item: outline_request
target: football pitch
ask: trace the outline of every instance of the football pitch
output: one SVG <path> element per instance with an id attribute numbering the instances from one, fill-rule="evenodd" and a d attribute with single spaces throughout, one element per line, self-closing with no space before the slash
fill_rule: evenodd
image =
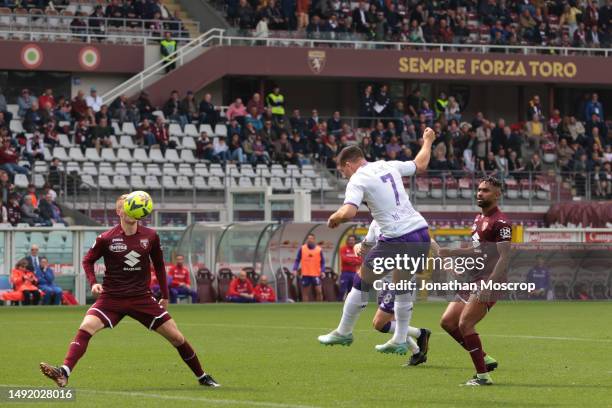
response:
<path id="1" fill-rule="evenodd" d="M 371 323 L 375 308 L 372 302 L 363 313 L 355 333 L 355 341 L 351 347 L 325 347 L 318 344 L 316 337 L 336 327 L 342 308 L 342 304 L 214 305 L 171 305 L 169 311 L 198 353 L 204 367 L 223 387 L 215 389 L 200 387 L 174 348 L 159 336 L 127 317 L 114 330 L 104 330 L 91 340 L 87 353 L 79 363 L 70 379 L 69 386 L 76 390 L 76 402 L 18 404 L 14 406 L 122 407 L 269 407 L 273 408 L 310 407 L 560 407 L 568 406 L 612 407 L 612 303 L 523 302 L 497 304 L 479 328 L 485 350 L 499 361 L 499 368 L 492 375 L 495 385 L 490 387 L 459 387 L 475 373 L 469 355 L 439 328 L 438 321 L 446 303 L 417 303 L 411 325 L 433 329 L 428 362 L 418 367 L 403 367 L 407 357 L 378 354 L 373 347 L 386 341 L 390 336 L 373 331 Z M 60 363 L 86 309 L 82 307 L 0 307 L 0 335 L 1 355 L 0 384 L 24 387 L 49 387 L 53 384 L 39 372 L 38 362 Z M 13 406 L 0 401 L 1 406 Z"/>

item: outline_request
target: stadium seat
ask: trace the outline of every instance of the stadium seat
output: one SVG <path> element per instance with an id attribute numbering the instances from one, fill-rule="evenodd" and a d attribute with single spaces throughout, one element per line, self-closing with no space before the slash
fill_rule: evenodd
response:
<path id="1" fill-rule="evenodd" d="M 122 129 L 121 134 L 125 134 L 131 136 L 136 136 L 137 132 L 135 127 L 133 123 L 129 122 L 124 122 L 122 126 Z"/>
<path id="2" fill-rule="evenodd" d="M 163 176 L 162 177 L 162 185 L 165 189 L 172 190 L 178 190 L 179 188 L 176 183 L 174 179 L 174 177 L 166 175 L 165 175 Z"/>
<path id="3" fill-rule="evenodd" d="M 158 164 L 147 164 L 146 169 L 147 174 L 145 175 L 159 176 L 157 177 L 162 176 L 163 173 L 162 172 Z"/>
<path id="4" fill-rule="evenodd" d="M 277 164 L 273 164 L 271 167 L 270 171 L 272 176 L 276 177 L 280 177 L 282 178 L 286 177 L 286 175 L 285 171 L 282 166 L 283 165 Z"/>
<path id="5" fill-rule="evenodd" d="M 198 161 L 195 157 L 193 153 L 193 150 L 189 149 L 183 149 L 180 153 L 180 157 L 183 162 L 190 163 L 197 163 Z"/>
<path id="6" fill-rule="evenodd" d="M 438 199 L 442 198 L 443 194 L 443 190 L 442 188 L 443 186 L 442 179 L 441 179 L 437 177 L 432 177 L 430 180 L 430 193 L 432 198 Z"/>
<path id="7" fill-rule="evenodd" d="M 149 152 L 149 159 L 155 163 L 163 163 L 166 161 L 162 154 L 161 149 L 152 148 Z"/>
<path id="8" fill-rule="evenodd" d="M 251 177 L 255 177 L 256 175 L 256 174 L 252 166 L 248 165 L 242 165 L 240 173 L 243 176 Z"/>
<path id="9" fill-rule="evenodd" d="M 179 189 L 185 190 L 189 190 L 193 189 L 193 186 L 188 176 L 178 176 L 176 180 L 176 185 L 177 185 Z"/>
<path id="10" fill-rule="evenodd" d="M 517 181 L 514 179 L 509 178 L 505 180 L 506 197 L 509 199 L 517 199 L 519 196 L 519 187 Z"/>
<path id="11" fill-rule="evenodd" d="M 457 180 L 454 177 L 450 176 L 445 178 L 447 179 L 445 180 L 446 184 L 446 194 L 448 198 L 452 199 L 456 199 L 459 195 L 458 184 Z"/>
<path id="12" fill-rule="evenodd" d="M 125 176 L 121 175 L 115 175 L 113 178 L 113 185 L 115 189 L 122 190 L 129 190 L 130 186 Z"/>
<path id="13" fill-rule="evenodd" d="M 184 130 L 184 134 L 185 136 L 198 137 L 199 135 L 197 128 L 192 124 L 186 124 Z"/>
<path id="14" fill-rule="evenodd" d="M 102 161 L 102 159 L 99 154 L 96 148 L 86 148 L 85 155 L 85 159 L 91 162 L 98 162 Z"/>
<path id="15" fill-rule="evenodd" d="M 329 191 L 333 190 L 333 187 L 329 184 L 329 180 L 327 178 L 323 178 L 319 177 L 314 180 L 315 187 L 318 189 L 325 191 Z"/>
<path id="16" fill-rule="evenodd" d="M 533 196 L 532 185 L 530 185 L 530 181 L 527 179 L 522 179 L 520 182 L 521 191 L 521 195 L 523 199 L 528 199 Z"/>
<path id="17" fill-rule="evenodd" d="M 115 187 L 111 181 L 109 176 L 107 175 L 100 175 L 98 178 L 98 184 L 101 189 L 110 190 L 111 190 Z"/>
<path id="18" fill-rule="evenodd" d="M 165 157 L 166 161 L 173 163 L 180 163 L 183 161 L 179 158 L 178 151 L 174 149 L 167 149 L 166 152 Z"/>
<path id="19" fill-rule="evenodd" d="M 15 187 L 25 189 L 28 187 L 29 183 L 28 177 L 24 174 L 15 174 L 14 179 L 14 183 Z"/>
<path id="20" fill-rule="evenodd" d="M 263 164 L 257 164 L 255 171 L 256 175 L 259 177 L 266 177 L 268 178 L 272 176 L 271 172 L 267 165 Z"/>
<path id="21" fill-rule="evenodd" d="M 135 148 L 136 146 L 131 136 L 130 136 L 125 135 L 120 137 L 119 144 L 121 147 L 131 149 Z"/>
<path id="22" fill-rule="evenodd" d="M 192 177 L 194 176 L 194 172 L 192 166 L 189 164 L 185 163 L 181 163 L 180 165 L 179 163 L 178 171 L 179 175 L 183 176 Z"/>
<path id="23" fill-rule="evenodd" d="M 415 193 L 417 198 L 427 198 L 429 194 L 429 182 L 427 178 L 419 177 L 416 180 L 416 191 Z"/>
<path id="24" fill-rule="evenodd" d="M 119 142 L 117 138 L 117 136 L 113 135 L 112 134 L 109 138 L 111 145 L 112 146 L 116 148 L 117 147 L 119 147 Z"/>
<path id="25" fill-rule="evenodd" d="M 176 145 L 175 149 L 178 150 L 182 150 L 183 148 L 183 147 L 179 138 L 175 137 L 170 137 L 169 141 L 172 142 L 174 142 Z"/>
<path id="26" fill-rule="evenodd" d="M 209 137 L 211 137 L 215 135 L 215 133 L 212 128 L 210 124 L 203 124 L 199 126 L 199 133 L 206 132 Z"/>
<path id="27" fill-rule="evenodd" d="M 114 171 L 111 163 L 104 162 L 99 164 L 99 173 L 102 177 L 102 175 L 108 176 L 112 176 L 116 173 Z"/>
<path id="28" fill-rule="evenodd" d="M 122 135 L 123 133 L 120 128 L 118 122 L 112 120 L 111 125 L 114 131 L 115 135 Z"/>
<path id="29" fill-rule="evenodd" d="M 217 124 L 215 128 L 215 132 L 213 133 L 217 136 L 222 137 L 227 137 L 227 128 L 225 125 Z"/>
<path id="30" fill-rule="evenodd" d="M 21 133 L 25 133 L 25 129 L 24 129 L 21 121 L 16 119 L 12 119 L 10 122 L 10 131 L 17 134 Z"/>
<path id="31" fill-rule="evenodd" d="M 302 168 L 302 175 L 306 177 L 315 178 L 319 177 L 318 176 L 314 170 L 314 167 L 311 165 L 303 165 Z"/>
<path id="32" fill-rule="evenodd" d="M 81 169 L 79 163 L 71 161 L 66 164 L 66 172 L 69 174 L 73 172 L 81 173 Z"/>
<path id="33" fill-rule="evenodd" d="M 253 186 L 258 187 L 269 187 L 269 185 L 267 179 L 263 177 L 255 177 L 253 180 Z"/>
<path id="34" fill-rule="evenodd" d="M 123 162 L 122 162 L 115 164 L 115 173 L 118 175 L 122 175 L 128 177 L 132 174 L 130 171 L 128 164 Z"/>
<path id="35" fill-rule="evenodd" d="M 205 163 L 196 163 L 194 167 L 194 172 L 196 176 L 208 176 L 210 175 L 208 167 Z"/>
<path id="36" fill-rule="evenodd" d="M 147 186 L 143 181 L 143 177 L 140 175 L 131 175 L 129 180 L 130 180 L 131 189 L 134 190 L 144 190 L 148 187 Z"/>
<path id="37" fill-rule="evenodd" d="M 196 150 L 196 143 L 194 138 L 190 137 L 184 137 L 182 140 L 182 145 L 183 149 L 187 149 Z"/>
<path id="38" fill-rule="evenodd" d="M 161 186 L 157 177 L 153 175 L 147 175 L 145 178 L 145 185 L 146 183 L 148 189 L 152 189 L 157 190 L 161 189 Z"/>
<path id="39" fill-rule="evenodd" d="M 298 166 L 293 164 L 289 164 L 286 168 L 286 175 L 289 177 L 296 177 L 296 178 L 300 176 L 301 172 Z"/>
<path id="40" fill-rule="evenodd" d="M 270 185 L 273 189 L 280 190 L 284 190 L 286 189 L 285 185 L 283 181 L 280 177 L 272 177 L 270 180 Z"/>
<path id="41" fill-rule="evenodd" d="M 459 184 L 460 194 L 462 198 L 467 199 L 471 199 L 473 194 L 472 184 L 473 180 L 470 178 L 462 178 L 460 179 L 459 180 Z"/>
<path id="42" fill-rule="evenodd" d="M 236 164 L 227 164 L 225 168 L 225 173 L 227 176 L 234 177 L 238 177 L 240 174 L 240 172 Z"/>
<path id="43" fill-rule="evenodd" d="M 69 151 L 69 155 L 70 159 L 74 161 L 83 162 L 87 160 L 83 154 L 83 153 L 80 147 L 71 147 Z"/>
<path id="44" fill-rule="evenodd" d="M 98 176 L 98 168 L 97 168 L 95 163 L 91 162 L 85 162 L 83 165 L 82 169 L 82 173 L 85 174 L 93 176 Z"/>
<path id="45" fill-rule="evenodd" d="M 46 183 L 45 179 L 43 175 L 44 174 L 34 174 L 33 177 L 33 183 L 35 186 L 35 187 L 39 189 L 43 187 Z"/>
<path id="46" fill-rule="evenodd" d="M 226 173 L 223 170 L 220 164 L 214 163 L 215 164 L 211 164 L 210 167 L 209 172 L 210 170 L 210 175 L 213 176 L 224 177 Z"/>
<path id="47" fill-rule="evenodd" d="M 118 161 L 129 163 L 133 161 L 135 159 L 133 159 L 129 149 L 125 148 L 122 148 L 118 149 L 117 154 Z"/>
<path id="48" fill-rule="evenodd" d="M 246 188 L 253 187 L 253 183 L 251 177 L 241 176 L 238 181 L 238 186 L 241 187 Z"/>
<path id="49" fill-rule="evenodd" d="M 62 147 L 68 148 L 72 147 L 72 144 L 66 134 L 59 134 L 59 145 Z"/>
<path id="50" fill-rule="evenodd" d="M 193 184 L 196 189 L 201 190 L 207 190 L 208 188 L 208 186 L 204 177 L 200 176 L 195 176 L 193 180 Z"/>
<path id="51" fill-rule="evenodd" d="M 137 162 L 131 164 L 131 175 L 144 176 L 142 177 L 147 176 L 148 173 L 146 171 L 143 163 L 139 163 Z"/>
<path id="52" fill-rule="evenodd" d="M 63 147 L 54 147 L 52 156 L 59 159 L 61 162 L 65 162 L 71 160 Z"/>
<path id="53" fill-rule="evenodd" d="M 45 161 L 49 162 L 50 161 L 53 159 L 53 156 L 51 151 L 48 146 L 44 146 L 44 153 Z"/>
<path id="54" fill-rule="evenodd" d="M 208 178 L 208 186 L 213 190 L 224 190 L 225 187 L 223 183 L 221 178 L 217 176 L 212 176 Z"/>
<path id="55" fill-rule="evenodd" d="M 114 162 L 112 163 L 119 161 L 117 157 L 115 155 L 113 148 L 102 148 L 101 153 L 101 158 L 103 161 L 110 162 Z"/>
<path id="56" fill-rule="evenodd" d="M 81 188 L 95 188 L 97 185 L 92 175 L 81 175 Z"/>
<path id="57" fill-rule="evenodd" d="M 48 165 L 45 161 L 36 161 L 34 165 L 34 172 L 43 174 L 47 173 L 49 168 Z"/>
<path id="58" fill-rule="evenodd" d="M 309 190 L 313 190 L 314 188 L 314 186 L 311 179 L 306 177 L 300 179 L 300 187 L 303 189 Z"/>
<path id="59" fill-rule="evenodd" d="M 175 165 L 171 163 L 164 163 L 162 169 L 162 174 L 175 177 L 179 175 Z"/>
<path id="60" fill-rule="evenodd" d="M 184 135 L 184 133 L 179 124 L 175 123 L 171 123 L 170 125 L 169 123 L 169 132 L 170 136 L 174 136 L 183 137 Z"/>
<path id="61" fill-rule="evenodd" d="M 143 148 L 137 148 L 135 149 L 134 150 L 134 160 L 137 161 L 144 163 L 151 163 L 152 160 L 151 160 L 147 154 L 146 150 Z"/>

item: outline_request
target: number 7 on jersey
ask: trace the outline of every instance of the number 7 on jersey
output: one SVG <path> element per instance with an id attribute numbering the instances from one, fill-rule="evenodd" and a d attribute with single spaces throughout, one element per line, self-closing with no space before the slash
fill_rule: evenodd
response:
<path id="1" fill-rule="evenodd" d="M 391 173 L 388 173 L 380 177 L 383 182 L 385 183 L 388 181 L 390 181 L 395 196 L 396 204 L 396 205 L 400 205 L 399 193 L 397 189 L 395 181 Z"/>

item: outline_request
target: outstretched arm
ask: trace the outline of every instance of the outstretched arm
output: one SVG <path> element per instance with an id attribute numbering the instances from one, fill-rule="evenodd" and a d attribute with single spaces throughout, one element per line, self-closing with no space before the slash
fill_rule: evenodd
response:
<path id="1" fill-rule="evenodd" d="M 432 144 L 435 139 L 435 132 L 429 127 L 425 129 L 423 136 L 423 144 L 420 149 L 414 160 L 417 169 L 417 173 L 426 171 L 430 161 Z"/>
<path id="2" fill-rule="evenodd" d="M 346 222 L 350 220 L 356 216 L 358 208 L 352 204 L 344 204 L 343 206 L 330 216 L 327 223 L 328 227 L 333 229 L 337 227 L 341 224 Z"/>

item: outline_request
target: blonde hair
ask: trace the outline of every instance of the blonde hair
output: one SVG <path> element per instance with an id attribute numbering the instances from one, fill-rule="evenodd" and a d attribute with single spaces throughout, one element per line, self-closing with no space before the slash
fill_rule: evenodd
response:
<path id="1" fill-rule="evenodd" d="M 120 204 L 121 206 L 122 204 L 128 196 L 128 194 L 123 194 L 117 198 L 116 203 L 116 208 L 119 208 Z"/>

